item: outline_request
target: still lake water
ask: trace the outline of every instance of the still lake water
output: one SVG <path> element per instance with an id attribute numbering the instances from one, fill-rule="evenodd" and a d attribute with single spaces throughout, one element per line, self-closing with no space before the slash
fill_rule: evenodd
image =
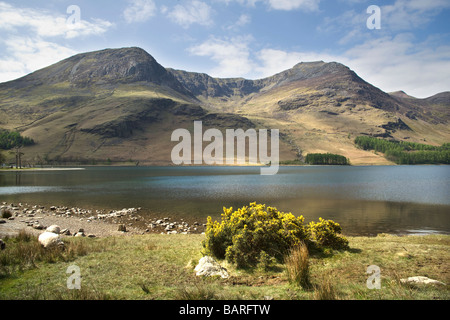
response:
<path id="1" fill-rule="evenodd" d="M 142 207 L 141 213 L 158 218 L 168 216 L 190 220 L 206 221 L 206 217 L 220 218 L 223 206 L 237 208 L 255 201 L 276 207 L 283 211 L 305 216 L 306 222 L 321 218 L 336 220 L 343 228 L 343 233 L 349 235 L 372 235 L 383 232 L 388 233 L 408 234 L 437 233 L 450 234 L 450 166 L 293 166 L 280 168 L 279 173 L 273 176 L 261 176 L 259 167 L 89 167 L 79 171 L 54 171 L 0 172 L 0 202 L 37 204 L 49 206 L 56 205 L 97 209 L 119 209 L 133 207 Z"/>

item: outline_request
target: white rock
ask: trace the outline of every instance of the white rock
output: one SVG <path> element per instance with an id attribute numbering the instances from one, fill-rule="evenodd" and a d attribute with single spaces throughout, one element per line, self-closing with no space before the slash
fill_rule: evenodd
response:
<path id="1" fill-rule="evenodd" d="M 445 285 L 445 283 L 435 280 L 422 276 L 415 276 L 413 277 L 409 277 L 406 279 L 401 279 L 400 281 L 403 283 L 408 283 L 427 284 L 434 284 Z"/>
<path id="2" fill-rule="evenodd" d="M 53 225 L 49 226 L 46 230 L 48 232 L 54 233 L 56 234 L 60 234 L 61 232 L 61 230 L 59 226 L 55 225 Z"/>
<path id="3" fill-rule="evenodd" d="M 59 235 L 55 233 L 49 232 L 45 232 L 41 234 L 38 239 L 39 243 L 45 247 L 46 248 L 52 247 L 53 246 L 64 245 Z"/>
<path id="4" fill-rule="evenodd" d="M 227 270 L 220 265 L 215 259 L 209 256 L 206 256 L 200 259 L 198 264 L 195 268 L 196 274 L 198 276 L 220 276 L 225 279 L 229 277 Z"/>

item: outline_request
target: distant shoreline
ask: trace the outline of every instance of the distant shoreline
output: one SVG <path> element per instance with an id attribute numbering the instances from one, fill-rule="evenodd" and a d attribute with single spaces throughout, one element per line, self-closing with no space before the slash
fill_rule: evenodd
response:
<path id="1" fill-rule="evenodd" d="M 16 169 L 4 168 L 0 168 L 0 172 L 18 172 L 37 171 L 68 171 L 85 170 L 85 168 L 28 168 Z"/>
<path id="2" fill-rule="evenodd" d="M 128 167 L 245 167 L 249 168 L 254 167 L 266 167 L 263 165 L 184 165 L 176 166 L 168 164 L 166 165 L 144 164 L 137 166 L 133 165 L 121 164 L 116 164 L 106 165 L 100 164 L 98 165 L 82 165 L 79 167 L 68 167 L 60 166 L 62 167 L 40 168 L 24 168 L 20 169 L 12 168 L 0 168 L 0 172 L 17 172 L 50 171 L 73 171 L 86 170 L 86 168 L 107 167 L 117 168 Z M 322 165 L 300 164 L 279 164 L 279 167 L 331 167 L 335 166 L 344 167 L 356 167 L 397 166 L 419 166 L 442 165 L 447 165 L 445 164 L 411 164 L 407 165 L 389 164 L 364 164 L 336 165 Z"/>

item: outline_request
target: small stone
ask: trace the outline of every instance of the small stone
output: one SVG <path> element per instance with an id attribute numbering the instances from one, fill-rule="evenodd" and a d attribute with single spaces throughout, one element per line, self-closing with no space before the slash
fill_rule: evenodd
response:
<path id="1" fill-rule="evenodd" d="M 43 230 L 45 228 L 41 223 L 37 222 L 38 223 L 34 223 L 32 227 L 37 230 Z"/>
<path id="2" fill-rule="evenodd" d="M 198 276 L 220 276 L 225 279 L 229 277 L 229 275 L 226 269 L 221 266 L 215 259 L 209 256 L 206 256 L 200 259 L 198 264 L 195 268 L 196 274 Z"/>
<path id="3" fill-rule="evenodd" d="M 118 231 L 122 232 L 126 232 L 126 226 L 124 224 L 120 224 L 118 227 Z"/>
<path id="4" fill-rule="evenodd" d="M 167 225 L 165 229 L 165 231 L 170 231 L 175 228 L 174 227 L 173 225 Z"/>
<path id="5" fill-rule="evenodd" d="M 65 229 L 61 230 L 60 234 L 68 236 L 72 235 L 71 234 L 71 233 L 69 229 Z"/>
<path id="6" fill-rule="evenodd" d="M 400 281 L 403 283 L 425 284 L 430 284 L 445 285 L 445 283 L 435 280 L 422 276 L 417 276 L 413 277 L 409 277 L 406 279 L 401 279 Z"/>

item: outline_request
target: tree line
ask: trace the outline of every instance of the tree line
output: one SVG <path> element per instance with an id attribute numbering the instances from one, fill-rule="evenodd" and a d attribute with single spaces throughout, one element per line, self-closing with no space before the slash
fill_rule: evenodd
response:
<path id="1" fill-rule="evenodd" d="M 10 150 L 14 148 L 19 147 L 29 146 L 35 144 L 34 140 L 28 137 L 23 137 L 19 132 L 6 130 L 0 130 L 0 149 L 6 150 Z"/>
<path id="2" fill-rule="evenodd" d="M 341 155 L 334 154 L 328 153 L 325 154 L 321 153 L 311 153 L 306 156 L 305 161 L 307 164 L 314 165 L 349 165 L 350 163 L 349 159 Z"/>
<path id="3" fill-rule="evenodd" d="M 386 140 L 368 136 L 358 136 L 355 140 L 356 145 L 365 150 L 372 150 L 383 153 L 387 159 L 398 164 L 450 164 L 450 143 L 446 143 L 441 146 L 435 146 L 411 142 L 391 140 Z"/>

